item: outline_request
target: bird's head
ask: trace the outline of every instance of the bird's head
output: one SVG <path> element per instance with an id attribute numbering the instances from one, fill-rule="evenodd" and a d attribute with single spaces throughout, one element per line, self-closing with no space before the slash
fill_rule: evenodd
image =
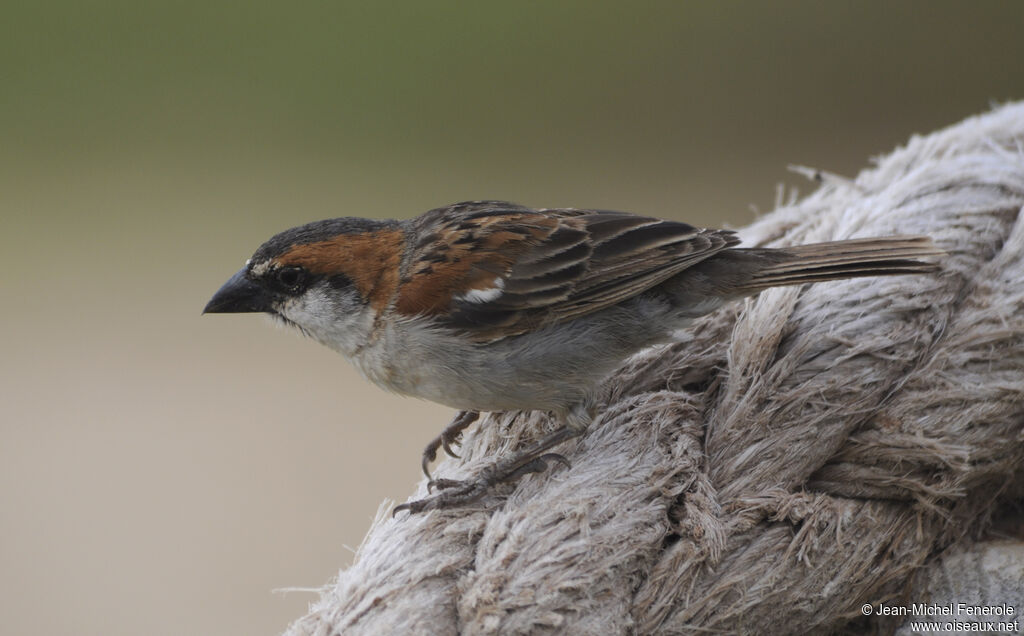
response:
<path id="1" fill-rule="evenodd" d="M 314 222 L 284 231 L 261 245 L 246 264 L 217 291 L 205 307 L 203 313 L 236 313 L 259 312 L 268 314 L 343 354 L 350 355 L 368 341 L 376 316 L 388 303 L 397 286 L 403 239 L 402 227 L 395 221 L 378 221 L 356 218 L 341 218 Z"/>

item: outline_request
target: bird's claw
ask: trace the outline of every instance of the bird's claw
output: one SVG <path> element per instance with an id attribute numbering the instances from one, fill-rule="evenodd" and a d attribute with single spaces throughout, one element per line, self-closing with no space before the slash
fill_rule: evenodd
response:
<path id="1" fill-rule="evenodd" d="M 428 492 L 432 492 L 434 488 L 441 490 L 459 487 L 461 485 L 466 482 L 458 480 L 439 478 L 437 479 L 430 479 L 427 484 Z"/>
<path id="2" fill-rule="evenodd" d="M 398 505 L 393 510 L 392 517 L 396 516 L 400 511 L 407 510 L 411 515 L 426 511 L 453 507 L 463 504 L 471 503 L 479 499 L 486 493 L 490 486 L 482 475 L 480 479 L 460 481 L 452 480 L 444 480 L 446 489 L 436 495 Z"/>
<path id="3" fill-rule="evenodd" d="M 560 463 L 571 469 L 571 464 L 565 456 L 557 453 L 547 453 L 543 451 L 579 433 L 568 429 L 562 429 L 541 442 L 533 448 L 483 469 L 475 478 L 466 480 L 437 479 L 428 481 L 428 492 L 432 492 L 435 487 L 440 491 L 432 496 L 398 505 L 393 510 L 392 517 L 401 511 L 407 511 L 411 514 L 432 510 L 444 509 L 472 503 L 480 499 L 497 484 L 515 481 L 528 474 L 546 471 L 551 462 Z"/>
<path id="4" fill-rule="evenodd" d="M 437 457 L 438 450 L 442 448 L 450 457 L 460 458 L 451 448 L 460 444 L 462 431 L 479 418 L 479 411 L 461 411 L 455 416 L 450 424 L 435 438 L 427 445 L 423 452 L 421 463 L 422 471 L 431 483 L 433 480 L 429 471 L 429 466 Z"/>

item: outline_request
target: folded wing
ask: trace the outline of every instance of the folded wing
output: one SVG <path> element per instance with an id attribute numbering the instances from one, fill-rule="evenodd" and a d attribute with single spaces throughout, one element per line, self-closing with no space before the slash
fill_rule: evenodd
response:
<path id="1" fill-rule="evenodd" d="M 408 253 L 394 307 L 401 313 L 443 316 L 446 324 L 477 341 L 486 342 L 523 333 L 595 312 L 641 293 L 739 241 L 731 231 L 700 229 L 683 223 L 613 211 L 562 209 L 535 210 L 503 202 L 470 202 L 433 210 L 415 220 L 410 236 L 421 237 Z"/>

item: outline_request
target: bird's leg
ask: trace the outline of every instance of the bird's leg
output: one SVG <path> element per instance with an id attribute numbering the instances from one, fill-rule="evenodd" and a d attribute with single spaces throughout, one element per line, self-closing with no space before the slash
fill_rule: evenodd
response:
<path id="1" fill-rule="evenodd" d="M 456 458 L 460 457 L 450 448 L 454 444 L 460 444 L 461 432 L 479 418 L 479 411 L 460 411 L 443 431 L 427 445 L 423 452 L 421 467 L 428 480 L 428 489 L 434 482 L 428 469 L 429 464 L 435 460 L 439 449 L 443 448 L 448 455 Z"/>
<path id="2" fill-rule="evenodd" d="M 470 503 L 479 499 L 497 484 L 516 481 L 526 474 L 545 471 L 551 461 L 555 461 L 570 466 L 568 460 L 560 454 L 547 452 L 556 445 L 580 435 L 586 430 L 590 412 L 578 409 L 581 413 L 574 412 L 567 418 L 568 423 L 527 448 L 506 457 L 483 469 L 476 477 L 466 480 L 455 480 L 439 479 L 431 482 L 443 491 L 431 497 L 402 504 L 394 508 L 393 515 L 406 509 L 412 514 L 430 510 L 448 508 Z"/>

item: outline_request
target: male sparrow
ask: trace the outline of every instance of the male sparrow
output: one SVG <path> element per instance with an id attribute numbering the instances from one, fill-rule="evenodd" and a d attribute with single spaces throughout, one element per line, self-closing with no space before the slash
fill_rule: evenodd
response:
<path id="1" fill-rule="evenodd" d="M 732 231 L 697 228 L 684 223 L 613 211 L 572 209 L 535 209 L 500 201 L 470 201 L 435 209 L 408 221 L 341 218 L 314 222 L 282 232 L 264 243 L 209 301 L 203 313 L 266 312 L 343 355 L 369 380 L 388 390 L 438 402 L 463 411 L 423 452 L 424 473 L 442 445 L 447 452 L 480 411 L 537 410 L 553 412 L 562 426 L 523 450 L 500 459 L 470 481 L 432 480 L 440 494 L 396 507 L 416 512 L 475 501 L 495 484 L 545 469 L 548 461 L 566 459 L 548 451 L 558 444 L 582 433 L 595 414 L 594 390 L 626 357 L 648 346 L 673 340 L 673 335 L 696 318 L 769 287 L 856 277 L 933 272 L 937 265 L 915 259 L 943 254 L 927 237 L 903 236 L 848 240 L 776 249 L 734 247 L 740 242 Z"/>

